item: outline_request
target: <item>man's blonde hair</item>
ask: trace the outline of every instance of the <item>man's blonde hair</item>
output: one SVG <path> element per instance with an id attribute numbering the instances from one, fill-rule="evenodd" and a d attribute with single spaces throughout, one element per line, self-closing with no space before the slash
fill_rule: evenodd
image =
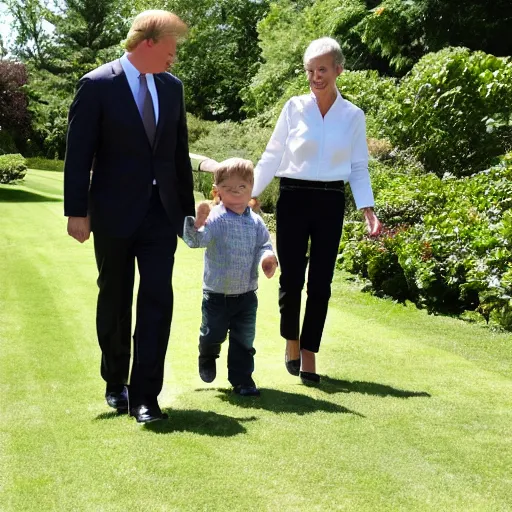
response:
<path id="1" fill-rule="evenodd" d="M 126 50 L 129 52 L 133 51 L 142 41 L 150 39 L 156 42 L 167 36 L 171 36 L 177 39 L 184 37 L 187 32 L 187 25 L 176 15 L 168 11 L 162 10 L 147 10 L 137 15 L 133 22 L 124 45 Z"/>
<path id="2" fill-rule="evenodd" d="M 216 167 L 214 173 L 214 181 L 215 185 L 219 185 L 224 181 L 232 177 L 238 177 L 253 185 L 254 181 L 254 164 L 249 160 L 238 158 L 230 158 L 219 163 Z"/>

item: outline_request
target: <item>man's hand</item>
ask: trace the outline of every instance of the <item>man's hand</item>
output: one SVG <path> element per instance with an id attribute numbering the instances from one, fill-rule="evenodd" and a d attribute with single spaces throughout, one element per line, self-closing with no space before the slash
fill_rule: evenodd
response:
<path id="1" fill-rule="evenodd" d="M 79 242 L 82 243 L 89 239 L 91 231 L 90 226 L 90 220 L 89 216 L 85 217 L 68 217 L 67 231 L 69 235 L 75 239 Z"/>
<path id="2" fill-rule="evenodd" d="M 206 223 L 207 218 L 210 212 L 210 206 L 207 202 L 203 202 L 198 205 L 196 215 L 196 219 L 194 225 L 194 229 L 198 229 L 205 225 Z"/>
<path id="3" fill-rule="evenodd" d="M 366 225 L 370 236 L 377 236 L 381 233 L 382 229 L 382 225 L 377 217 L 374 212 L 373 208 L 369 207 L 363 209 L 363 214 L 365 218 Z"/>
<path id="4" fill-rule="evenodd" d="M 273 255 L 269 255 L 262 259 L 261 263 L 262 269 L 266 277 L 269 278 L 273 277 L 273 276 L 278 265 L 277 259 L 275 255 L 271 254 Z"/>
<path id="5" fill-rule="evenodd" d="M 205 172 L 214 173 L 219 163 L 215 160 L 210 158 L 205 158 L 199 162 L 198 167 L 198 171 L 203 172 Z"/>
<path id="6" fill-rule="evenodd" d="M 260 202 L 257 198 L 253 197 L 255 198 L 251 198 L 248 204 L 249 207 L 256 213 L 260 213 L 261 211 L 261 206 Z"/>

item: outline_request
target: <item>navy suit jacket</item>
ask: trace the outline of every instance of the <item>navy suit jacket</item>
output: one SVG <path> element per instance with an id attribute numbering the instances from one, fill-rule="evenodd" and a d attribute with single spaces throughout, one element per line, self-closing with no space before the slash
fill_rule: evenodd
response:
<path id="1" fill-rule="evenodd" d="M 159 117 L 153 147 L 149 142 L 136 104 L 120 61 L 116 60 L 100 67 L 85 75 L 79 82 L 74 100 L 70 109 L 64 173 L 64 212 L 66 216 L 86 217 L 90 213 L 92 231 L 101 230 L 115 237 L 129 237 L 140 225 L 149 208 L 153 185 L 153 176 L 157 181 L 161 200 L 165 210 L 178 235 L 182 236 L 184 217 L 195 214 L 192 171 L 189 153 L 183 86 L 179 80 L 169 73 L 154 74 L 159 104 Z"/>

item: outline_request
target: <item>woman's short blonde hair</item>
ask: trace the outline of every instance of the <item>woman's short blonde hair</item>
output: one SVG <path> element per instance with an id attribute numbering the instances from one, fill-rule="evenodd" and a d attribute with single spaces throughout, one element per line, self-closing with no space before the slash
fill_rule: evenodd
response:
<path id="1" fill-rule="evenodd" d="M 219 185 L 224 181 L 232 177 L 238 177 L 251 184 L 254 184 L 254 164 L 249 160 L 238 158 L 230 158 L 219 163 L 216 167 L 214 173 L 214 184 Z"/>
<path id="2" fill-rule="evenodd" d="M 335 39 L 328 37 L 322 37 L 324 38 L 317 39 L 311 42 L 305 51 L 303 61 L 305 67 L 310 60 L 328 54 L 332 54 L 334 60 L 334 64 L 344 67 L 345 62 L 345 58 L 339 44 Z"/>
<path id="3" fill-rule="evenodd" d="M 178 39 L 184 37 L 187 32 L 187 25 L 176 15 L 168 11 L 162 10 L 147 10 L 137 15 L 133 22 L 124 45 L 126 50 L 129 52 L 133 51 L 142 41 L 149 39 L 157 42 L 164 37 L 172 36 Z"/>

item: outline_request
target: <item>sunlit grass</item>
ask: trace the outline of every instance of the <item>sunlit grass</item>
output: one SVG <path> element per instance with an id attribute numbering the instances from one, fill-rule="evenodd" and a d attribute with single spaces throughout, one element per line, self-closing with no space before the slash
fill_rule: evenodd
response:
<path id="1" fill-rule="evenodd" d="M 260 399 L 243 399 L 230 394 L 223 350 L 216 382 L 206 386 L 197 375 L 197 341 L 200 318 L 202 253 L 179 244 L 174 279 L 176 306 L 167 360 L 165 385 L 160 401 L 170 420 L 142 427 L 127 417 L 112 414 L 104 402 L 94 324 L 96 277 L 92 242 L 81 245 L 67 237 L 59 199 L 62 174 L 29 171 L 24 186 L 0 188 L 0 510 L 170 511 L 221 510 L 239 511 L 382 510 L 509 510 L 512 502 L 511 456 L 512 392 L 511 336 L 449 318 L 428 316 L 425 312 L 368 296 L 337 275 L 324 341 L 317 365 L 324 381 L 320 388 L 304 387 L 283 368 L 284 347 L 278 332 L 277 279 L 260 281 L 255 380 L 263 391 Z"/>

